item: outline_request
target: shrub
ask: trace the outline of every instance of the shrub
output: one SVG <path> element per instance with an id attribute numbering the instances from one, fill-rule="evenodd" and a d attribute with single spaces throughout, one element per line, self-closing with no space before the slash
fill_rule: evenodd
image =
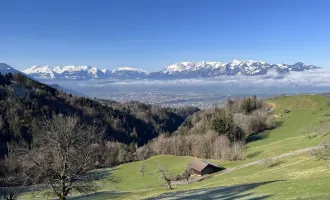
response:
<path id="1" fill-rule="evenodd" d="M 324 114 L 324 116 L 330 116 L 330 113 L 326 111 Z"/>
<path id="2" fill-rule="evenodd" d="M 243 111 L 244 112 L 247 114 L 248 114 L 257 109 L 257 101 L 255 96 L 251 99 L 252 98 L 248 98 L 244 99 L 242 105 L 241 103 L 241 108 Z"/>
<path id="3" fill-rule="evenodd" d="M 271 158 L 265 158 L 263 161 L 263 162 L 266 166 L 267 168 L 271 168 L 279 165 L 285 162 L 281 160 L 275 160 Z"/>
<path id="4" fill-rule="evenodd" d="M 267 129 L 272 129 L 276 127 L 276 118 L 273 116 L 269 116 L 271 117 L 268 117 L 266 121 L 266 125 Z"/>
<path id="5" fill-rule="evenodd" d="M 176 175 L 171 177 L 171 181 L 176 181 L 180 180 L 180 175 Z"/>
<path id="6" fill-rule="evenodd" d="M 299 131 L 300 133 L 301 134 L 305 136 L 309 139 L 311 139 L 315 137 L 316 137 L 315 131 L 313 127 L 312 126 L 308 126 L 304 128 Z"/>

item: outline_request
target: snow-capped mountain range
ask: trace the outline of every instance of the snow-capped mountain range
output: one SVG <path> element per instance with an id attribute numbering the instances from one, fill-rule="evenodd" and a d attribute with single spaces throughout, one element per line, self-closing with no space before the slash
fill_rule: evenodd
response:
<path id="1" fill-rule="evenodd" d="M 274 71 L 280 73 L 288 73 L 292 71 L 304 71 L 318 68 L 319 67 L 298 62 L 292 65 L 286 64 L 271 64 L 261 61 L 245 60 L 241 61 L 237 60 L 232 60 L 234 61 L 226 63 L 205 61 L 199 62 L 182 62 L 171 65 L 161 71 L 149 73 L 141 69 L 126 67 L 117 68 L 112 70 L 106 69 L 101 70 L 91 66 L 58 66 L 54 67 L 50 66 L 33 66 L 30 68 L 23 71 L 26 74 L 37 79 L 46 80 L 78 80 L 101 79 L 146 79 L 144 78 L 153 79 L 189 78 L 217 77 L 225 75 L 228 76 L 241 75 L 250 76 L 263 75 L 270 71 Z"/>
<path id="2" fill-rule="evenodd" d="M 61 66 L 63 67 L 58 66 L 54 67 L 48 65 L 46 66 L 33 66 L 25 70 L 22 72 L 37 79 L 44 80 L 80 80 L 97 79 L 106 78 L 106 77 L 105 73 L 95 67 L 87 66 L 73 66 L 75 65 L 67 66 Z"/>

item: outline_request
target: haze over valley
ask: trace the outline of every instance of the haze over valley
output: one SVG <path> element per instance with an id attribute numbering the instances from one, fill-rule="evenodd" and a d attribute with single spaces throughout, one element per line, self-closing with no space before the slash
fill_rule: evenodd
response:
<path id="1" fill-rule="evenodd" d="M 320 0 L 233 0 L 229 1 L 209 0 L 205 1 L 197 0 L 99 0 L 95 1 L 67 0 L 46 1 L 42 0 L 12 0 L 0 2 L 0 200 L 133 200 L 214 200 L 287 200 L 330 200 L 330 169 L 327 164 L 330 160 L 330 26 L 330 1 Z"/>
<path id="2" fill-rule="evenodd" d="M 22 71 L 24 73 L 40 81 L 51 84 L 57 84 L 63 87 L 71 90 L 71 92 L 76 91 L 92 98 L 106 99 L 121 102 L 137 101 L 167 107 L 174 107 L 195 106 L 201 108 L 206 108 L 214 106 L 221 106 L 225 99 L 229 97 L 234 98 L 255 95 L 262 98 L 277 95 L 310 94 L 326 92 L 330 86 L 327 82 L 327 77 L 319 78 L 319 74 L 323 73 L 326 69 L 299 62 L 293 65 L 283 64 L 268 64 L 268 62 L 247 60 L 240 61 L 236 60 L 228 63 L 214 62 L 183 62 L 171 65 L 161 71 L 149 73 L 144 70 L 127 67 L 117 68 L 113 70 L 104 69 L 100 70 L 95 67 L 87 66 L 65 66 L 61 67 L 41 66 L 34 66 Z"/>

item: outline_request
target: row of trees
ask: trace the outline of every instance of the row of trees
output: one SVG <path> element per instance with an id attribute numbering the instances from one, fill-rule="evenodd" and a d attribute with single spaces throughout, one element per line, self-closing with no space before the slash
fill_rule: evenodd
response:
<path id="1" fill-rule="evenodd" d="M 235 160 L 242 159 L 242 153 L 244 149 L 244 143 L 240 141 L 234 142 L 230 142 L 227 136 L 219 134 L 213 131 L 209 131 L 208 133 L 204 134 L 182 135 L 178 135 L 167 137 L 163 135 L 155 139 L 146 145 L 137 149 L 137 153 L 136 154 L 138 159 L 141 160 L 148 158 L 155 155 L 167 155 L 188 156 L 192 156 L 202 158 L 211 159 Z"/>

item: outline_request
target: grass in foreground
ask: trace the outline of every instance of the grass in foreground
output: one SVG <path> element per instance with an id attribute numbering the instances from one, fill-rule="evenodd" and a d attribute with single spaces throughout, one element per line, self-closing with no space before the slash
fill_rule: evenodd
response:
<path id="1" fill-rule="evenodd" d="M 176 194 L 170 194 L 176 196 L 202 193 L 202 195 L 209 195 L 210 198 L 216 198 L 218 195 L 231 194 L 227 197 L 238 198 L 250 198 L 255 197 L 275 199 L 295 199 L 299 197 L 303 199 L 330 199 L 327 189 L 330 187 L 330 170 L 321 162 L 314 161 L 312 157 L 307 154 L 302 154 L 282 159 L 280 163 L 270 167 L 263 164 L 256 165 L 241 169 L 230 173 L 222 174 L 217 174 L 213 177 L 198 183 L 194 183 L 187 185 L 175 186 L 175 190 Z M 322 96 L 303 95 L 275 99 L 269 101 L 277 105 L 274 113 L 283 115 L 277 119 L 278 126 L 275 130 L 270 130 L 256 136 L 253 141 L 248 144 L 245 154 L 246 159 L 242 161 L 228 162 L 213 160 L 213 162 L 220 164 L 226 167 L 232 167 L 268 157 L 273 156 L 308 147 L 318 145 L 321 139 L 320 136 L 310 139 L 300 134 L 300 130 L 312 126 L 317 126 L 320 122 L 329 121 L 330 117 L 323 114 L 330 111 L 330 106 L 327 105 L 327 98 Z M 115 168 L 109 169 L 114 174 L 123 178 L 123 182 L 117 185 L 116 193 L 112 184 L 105 184 L 103 190 L 95 194 L 70 198 L 73 199 L 136 199 L 154 196 L 169 192 L 160 181 L 155 173 L 156 169 L 156 161 L 159 160 L 168 165 L 170 173 L 174 175 L 181 173 L 189 162 L 194 159 L 193 157 L 161 156 L 157 156 L 144 161 L 146 168 L 145 177 L 138 173 L 138 168 L 141 162 L 135 162 L 121 165 Z M 284 113 L 284 109 L 290 110 L 290 113 Z M 169 196 L 162 196 L 165 198 L 171 197 Z M 192 194 L 190 190 L 195 190 Z"/>

